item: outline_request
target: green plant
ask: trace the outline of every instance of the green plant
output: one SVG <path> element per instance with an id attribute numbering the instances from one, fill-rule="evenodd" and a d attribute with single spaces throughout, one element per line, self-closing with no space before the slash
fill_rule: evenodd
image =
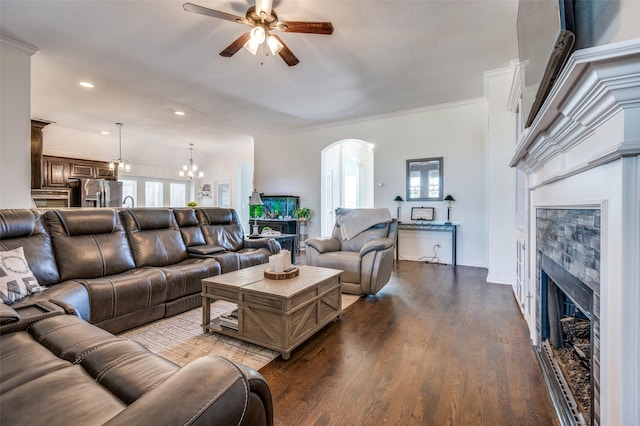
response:
<path id="1" fill-rule="evenodd" d="M 296 208 L 295 214 L 298 219 L 310 220 L 311 218 L 311 210 L 306 207 Z"/>
<path id="2" fill-rule="evenodd" d="M 187 207 L 189 207 L 193 208 L 198 206 L 198 203 L 194 201 L 191 201 L 187 202 Z"/>

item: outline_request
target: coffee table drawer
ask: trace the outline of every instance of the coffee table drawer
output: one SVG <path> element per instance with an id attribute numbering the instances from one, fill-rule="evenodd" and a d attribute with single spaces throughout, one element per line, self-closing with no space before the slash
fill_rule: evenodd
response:
<path id="1" fill-rule="evenodd" d="M 206 294 L 206 296 L 212 299 L 220 299 L 230 301 L 237 301 L 239 297 L 240 291 L 236 289 L 224 288 L 209 288 Z"/>

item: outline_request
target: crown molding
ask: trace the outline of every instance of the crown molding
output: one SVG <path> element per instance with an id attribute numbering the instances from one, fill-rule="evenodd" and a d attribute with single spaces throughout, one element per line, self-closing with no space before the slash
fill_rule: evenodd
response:
<path id="1" fill-rule="evenodd" d="M 27 43 L 12 39 L 5 36 L 0 35 L 0 44 L 28 53 L 32 55 L 39 52 L 39 48 L 38 48 Z"/>

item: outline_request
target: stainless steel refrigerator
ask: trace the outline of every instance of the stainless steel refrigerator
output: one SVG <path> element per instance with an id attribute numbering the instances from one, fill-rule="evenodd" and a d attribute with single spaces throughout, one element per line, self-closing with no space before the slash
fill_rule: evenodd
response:
<path id="1" fill-rule="evenodd" d="M 81 179 L 79 187 L 80 195 L 80 207 L 122 207 L 122 183 L 120 182 L 101 179 Z"/>

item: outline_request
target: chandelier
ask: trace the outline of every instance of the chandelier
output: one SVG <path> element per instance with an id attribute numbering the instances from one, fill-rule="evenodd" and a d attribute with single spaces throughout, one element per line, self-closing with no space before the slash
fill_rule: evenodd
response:
<path id="1" fill-rule="evenodd" d="M 204 174 L 201 170 L 199 173 L 197 165 L 193 164 L 193 145 L 191 142 L 189 149 L 190 153 L 189 164 L 187 165 L 183 165 L 182 170 L 179 171 L 179 177 L 184 178 L 192 179 L 197 176 L 199 178 L 203 178 Z"/>
<path id="2" fill-rule="evenodd" d="M 130 163 L 122 158 L 122 129 L 123 123 L 115 123 L 119 128 L 119 159 L 114 159 L 109 162 L 109 170 L 113 170 L 117 167 L 119 171 L 131 172 L 131 167 Z"/>

